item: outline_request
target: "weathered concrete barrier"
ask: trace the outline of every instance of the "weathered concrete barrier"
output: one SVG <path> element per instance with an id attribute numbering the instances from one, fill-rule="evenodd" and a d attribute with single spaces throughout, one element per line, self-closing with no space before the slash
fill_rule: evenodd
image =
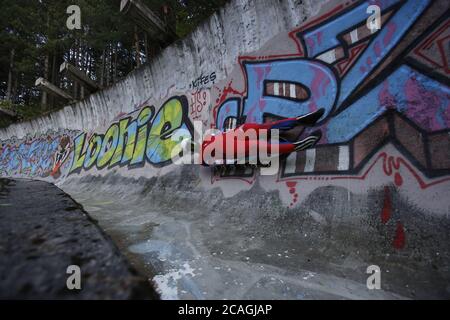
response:
<path id="1" fill-rule="evenodd" d="M 1 176 L 30 177 L 51 181 L 70 193 L 89 210 L 142 267 L 158 274 L 154 279 L 163 292 L 163 298 L 237 298 L 241 297 L 306 298 L 322 297 L 377 298 L 390 296 L 386 290 L 403 297 L 449 297 L 449 224 L 450 200 L 447 196 L 450 185 L 450 117 L 448 77 L 448 1 L 331 1 L 324 3 L 313 1 L 246 1 L 233 1 L 189 36 L 168 48 L 148 66 L 133 73 L 116 85 L 93 95 L 85 101 L 48 116 L 1 130 L 0 172 Z M 323 107 L 327 111 L 318 125 L 324 135 L 316 148 L 293 154 L 284 161 L 276 175 L 262 177 L 257 169 L 231 167 L 221 172 L 193 165 L 174 165 L 170 157 L 181 150 L 179 140 L 193 136 L 193 122 L 200 121 L 203 128 L 228 128 L 243 122 L 260 122 L 303 114 Z M 382 270 L 382 291 L 368 290 L 366 268 L 377 264 Z"/>

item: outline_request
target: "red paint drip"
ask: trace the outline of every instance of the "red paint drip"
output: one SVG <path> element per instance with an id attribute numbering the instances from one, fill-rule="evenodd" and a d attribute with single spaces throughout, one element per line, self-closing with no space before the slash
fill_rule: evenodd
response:
<path id="1" fill-rule="evenodd" d="M 401 174 L 397 172 L 395 175 L 394 180 L 394 181 L 397 187 L 398 185 L 398 187 L 402 186 L 403 182 L 403 179 L 401 175 L 399 175 Z"/>
<path id="2" fill-rule="evenodd" d="M 398 222 L 397 225 L 396 231 L 396 235 L 393 242 L 393 246 L 397 249 L 403 249 L 405 246 L 405 233 L 404 228 L 401 222 Z"/>
<path id="3" fill-rule="evenodd" d="M 287 181 L 286 184 L 289 189 L 289 193 L 292 195 L 292 199 L 291 206 L 292 208 L 294 204 L 297 203 L 298 199 L 298 193 L 296 193 L 297 189 L 296 191 L 297 182 L 293 181 Z"/>
<path id="4" fill-rule="evenodd" d="M 238 91 L 238 90 L 233 89 L 232 85 L 232 81 L 230 81 L 228 85 L 224 88 L 219 100 L 218 104 L 221 104 L 227 99 L 228 95 L 233 94 L 242 96 L 243 94 L 243 93 Z"/>
<path id="5" fill-rule="evenodd" d="M 53 169 L 50 174 L 52 177 L 55 177 L 57 174 L 60 168 L 60 164 L 57 164 Z"/>
<path id="6" fill-rule="evenodd" d="M 286 182 L 287 187 L 290 188 L 295 188 L 297 183 L 298 182 L 291 181 L 287 181 L 289 182 Z"/>
<path id="7" fill-rule="evenodd" d="M 391 218 L 392 212 L 392 206 L 390 192 L 389 187 L 386 186 L 384 190 L 385 192 L 383 208 L 381 214 L 381 220 L 383 224 L 386 224 L 389 220 Z"/>

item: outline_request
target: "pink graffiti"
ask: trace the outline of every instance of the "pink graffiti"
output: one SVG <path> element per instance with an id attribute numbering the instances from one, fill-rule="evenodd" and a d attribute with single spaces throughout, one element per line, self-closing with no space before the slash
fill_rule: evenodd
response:
<path id="1" fill-rule="evenodd" d="M 387 108 L 395 108 L 395 107 L 397 103 L 395 96 L 390 93 L 389 88 L 389 82 L 390 81 L 386 80 L 383 82 L 383 86 L 378 95 L 379 104 Z"/>
<path id="2" fill-rule="evenodd" d="M 314 73 L 314 77 L 311 83 L 311 90 L 313 94 L 313 96 L 318 97 L 322 95 L 326 95 L 327 93 L 328 87 L 330 84 L 330 80 L 326 76 L 324 72 L 318 71 L 314 68 L 310 68 L 312 69 Z"/>
<path id="3" fill-rule="evenodd" d="M 377 40 L 374 45 L 374 52 L 377 58 L 381 56 L 381 46 L 379 41 Z"/>
<path id="4" fill-rule="evenodd" d="M 388 31 L 383 39 L 383 44 L 386 48 L 388 46 L 392 39 L 395 32 L 397 28 L 395 23 L 391 22 L 389 23 L 388 23 L 386 27 Z"/>
<path id="5" fill-rule="evenodd" d="M 450 106 L 449 102 L 450 97 L 447 96 L 447 101 L 443 101 L 432 91 L 428 90 L 422 86 L 418 80 L 413 77 L 406 81 L 405 88 L 406 101 L 408 104 L 407 115 L 416 122 L 423 128 L 430 131 L 434 131 L 444 129 L 450 127 Z M 444 113 L 440 109 L 443 103 L 447 104 L 444 108 Z M 438 116 L 440 121 L 438 121 Z"/>

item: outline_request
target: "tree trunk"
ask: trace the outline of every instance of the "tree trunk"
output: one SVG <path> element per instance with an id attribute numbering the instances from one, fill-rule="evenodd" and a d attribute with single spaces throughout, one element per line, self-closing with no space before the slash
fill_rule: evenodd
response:
<path id="1" fill-rule="evenodd" d="M 49 79 L 49 55 L 47 52 L 45 57 L 44 64 L 44 79 Z M 41 106 L 43 111 L 46 111 L 47 108 L 48 98 L 47 92 L 43 91 L 42 93 L 41 100 Z"/>
<path id="2" fill-rule="evenodd" d="M 106 63 L 107 67 L 106 74 L 106 86 L 108 86 L 110 85 L 111 71 L 111 46 L 109 43 L 107 50 L 107 56 Z"/>
<path id="3" fill-rule="evenodd" d="M 114 61 L 113 78 L 113 82 L 116 83 L 117 81 L 117 64 L 118 56 L 117 58 L 118 54 L 117 53 L 118 49 L 118 45 L 116 42 L 114 53 Z"/>
<path id="4" fill-rule="evenodd" d="M 134 31 L 135 42 L 136 56 L 136 67 L 139 68 L 141 66 L 140 53 L 139 37 L 138 32 L 138 28 L 139 27 L 135 26 Z"/>
<path id="5" fill-rule="evenodd" d="M 15 54 L 15 50 L 13 47 L 10 52 L 10 62 L 8 75 L 8 79 L 6 96 L 6 100 L 11 100 L 12 96 L 12 88 L 13 76 L 14 60 Z"/>
<path id="6" fill-rule="evenodd" d="M 150 55 L 149 56 L 148 40 L 148 33 L 146 32 L 144 32 L 144 37 L 145 53 L 146 60 L 145 62 L 147 63 L 149 59 Z"/>
<path id="7" fill-rule="evenodd" d="M 74 65 L 77 69 L 79 66 L 79 58 L 80 52 L 79 47 L 79 43 L 78 39 L 75 40 L 74 59 Z M 78 83 L 75 81 L 73 81 L 73 96 L 76 101 L 78 98 Z"/>
<path id="8" fill-rule="evenodd" d="M 103 88 L 104 84 L 105 72 L 105 50 L 103 50 L 101 58 L 102 61 L 101 66 L 100 80 L 100 84 Z"/>
<path id="9" fill-rule="evenodd" d="M 87 64 L 86 59 L 87 59 L 86 52 L 86 47 L 84 46 L 80 43 L 81 58 L 81 62 L 80 69 L 84 72 L 85 72 Z M 80 98 L 82 101 L 85 97 L 85 88 L 81 83 L 80 85 Z"/>
<path id="10" fill-rule="evenodd" d="M 13 82 L 12 93 L 11 97 L 14 99 L 12 101 L 16 100 L 13 98 L 17 97 L 18 83 L 18 78 L 19 76 L 17 72 L 14 72 L 13 77 Z"/>
<path id="11" fill-rule="evenodd" d="M 57 55 L 56 50 L 54 50 L 52 58 L 51 78 L 51 81 L 55 86 L 59 86 L 58 76 L 57 69 Z M 52 110 L 55 106 L 55 98 L 54 96 L 50 96 L 49 99 L 49 105 Z"/>
<path id="12" fill-rule="evenodd" d="M 49 78 L 49 61 L 50 57 L 49 56 L 49 52 L 45 52 L 44 65 L 44 76 L 43 74 L 44 79 L 48 80 Z M 41 103 L 41 107 L 43 111 L 46 111 L 48 102 L 48 96 L 47 92 L 43 91 L 42 90 Z M 47 36 L 48 34 L 50 22 L 50 16 L 48 10 L 47 12 L 47 17 L 46 21 L 47 31 Z"/>

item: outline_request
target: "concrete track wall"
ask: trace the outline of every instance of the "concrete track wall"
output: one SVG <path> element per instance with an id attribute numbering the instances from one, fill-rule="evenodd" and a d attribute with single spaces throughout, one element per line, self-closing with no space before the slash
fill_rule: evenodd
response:
<path id="1" fill-rule="evenodd" d="M 234 298 L 401 297 L 449 297 L 449 260 L 450 118 L 448 76 L 449 6 L 447 1 L 263 1 L 234 0 L 186 38 L 172 45 L 147 66 L 134 72 L 121 82 L 57 113 L 1 130 L 0 175 L 41 179 L 53 182 L 71 194 L 115 236 L 117 241 L 158 284 L 166 298 Z M 258 122 L 303 114 L 323 107 L 327 111 L 318 125 L 324 135 L 316 148 L 290 155 L 274 176 L 262 176 L 258 169 L 229 167 L 225 170 L 216 170 L 195 165 L 174 165 L 170 156 L 180 151 L 179 138 L 192 137 L 194 121 L 200 121 L 204 130 L 210 128 L 224 129 L 240 122 Z M 365 284 L 367 265 L 378 264 L 383 271 L 383 291 L 368 291 Z M 366 24 L 370 4 L 381 8 L 381 29 L 372 33 Z"/>

